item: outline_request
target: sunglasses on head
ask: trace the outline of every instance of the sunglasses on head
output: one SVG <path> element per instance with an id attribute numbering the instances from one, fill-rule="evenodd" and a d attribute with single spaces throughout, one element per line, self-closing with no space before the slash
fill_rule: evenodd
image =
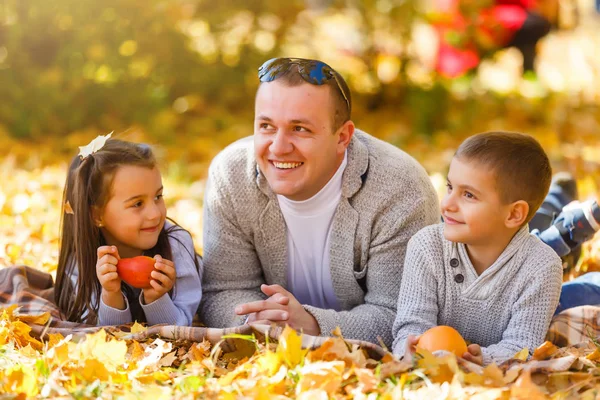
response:
<path id="1" fill-rule="evenodd" d="M 298 58 L 274 58 L 265 62 L 258 70 L 258 77 L 261 82 L 270 82 L 275 80 L 290 69 L 291 66 L 296 65 L 300 76 L 308 83 L 315 85 L 322 85 L 328 81 L 334 79 L 340 92 L 347 104 L 348 110 L 350 110 L 350 103 L 347 96 L 342 87 L 333 69 L 328 65 L 322 61 Z"/>

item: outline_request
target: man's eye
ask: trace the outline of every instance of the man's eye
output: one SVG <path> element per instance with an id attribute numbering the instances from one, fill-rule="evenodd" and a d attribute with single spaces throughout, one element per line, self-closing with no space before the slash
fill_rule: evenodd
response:
<path id="1" fill-rule="evenodd" d="M 268 129 L 270 128 L 270 124 L 266 123 L 262 123 L 259 125 L 260 129 Z"/>
<path id="2" fill-rule="evenodd" d="M 296 126 L 292 129 L 295 131 L 300 132 L 305 132 L 309 131 L 304 127 L 300 126 Z"/>

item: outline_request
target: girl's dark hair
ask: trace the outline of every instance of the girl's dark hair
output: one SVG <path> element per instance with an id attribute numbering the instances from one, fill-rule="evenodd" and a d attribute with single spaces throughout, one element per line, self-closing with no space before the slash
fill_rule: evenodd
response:
<path id="1" fill-rule="evenodd" d="M 138 166 L 150 168 L 156 167 L 157 163 L 150 146 L 109 138 L 100 150 L 84 158 L 77 156 L 73 159 L 68 170 L 63 196 L 62 216 L 60 230 L 60 247 L 55 289 L 55 302 L 68 320 L 76 322 L 97 323 L 97 315 L 101 292 L 101 286 L 96 276 L 97 248 L 106 244 L 106 240 L 93 220 L 93 209 L 102 210 L 109 200 L 113 179 L 118 168 L 122 166 Z M 172 227 L 162 229 L 155 246 L 151 249 L 144 251 L 144 255 L 152 257 L 157 254 L 169 260 L 173 259 L 172 251 L 169 240 L 173 232 L 185 230 L 175 223 Z M 130 302 L 133 320 L 145 321 L 141 307 L 134 307 L 138 302 L 131 288 L 123 283 L 121 288 Z M 78 271 L 77 288 L 74 288 L 71 278 L 76 267 Z M 198 272 L 200 268 L 197 254 L 190 254 L 194 259 Z"/>

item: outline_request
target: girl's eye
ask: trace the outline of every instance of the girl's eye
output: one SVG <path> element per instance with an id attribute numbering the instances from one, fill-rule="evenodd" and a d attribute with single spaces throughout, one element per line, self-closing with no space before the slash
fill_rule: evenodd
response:
<path id="1" fill-rule="evenodd" d="M 160 194 L 156 196 L 155 199 L 157 201 L 163 198 L 163 194 Z"/>
<path id="2" fill-rule="evenodd" d="M 448 191 L 451 191 L 452 189 L 452 185 L 449 183 L 447 183 L 446 186 Z"/>
<path id="3" fill-rule="evenodd" d="M 470 199 L 475 199 L 475 197 L 472 193 L 468 192 L 465 192 L 465 197 L 469 198 Z"/>
<path id="4" fill-rule="evenodd" d="M 141 201 L 139 201 L 134 204 L 133 205 L 134 208 L 138 208 L 142 206 L 143 204 L 143 202 Z"/>

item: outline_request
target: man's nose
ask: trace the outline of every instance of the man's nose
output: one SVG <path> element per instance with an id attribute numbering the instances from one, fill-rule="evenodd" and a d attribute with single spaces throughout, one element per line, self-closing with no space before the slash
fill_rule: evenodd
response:
<path id="1" fill-rule="evenodd" d="M 275 134 L 271 143 L 269 147 L 270 152 L 275 155 L 282 154 L 286 154 L 290 153 L 293 149 L 293 145 L 290 139 L 288 134 L 282 130 L 278 130 Z"/>

